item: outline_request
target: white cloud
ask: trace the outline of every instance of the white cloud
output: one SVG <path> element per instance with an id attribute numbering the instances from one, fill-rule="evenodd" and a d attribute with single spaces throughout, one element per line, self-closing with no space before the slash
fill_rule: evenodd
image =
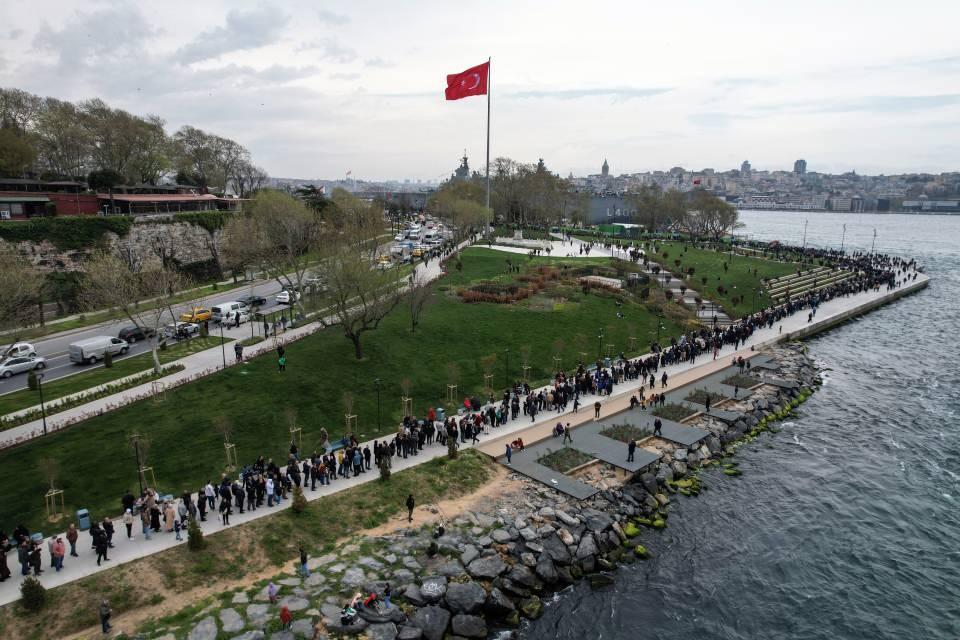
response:
<path id="1" fill-rule="evenodd" d="M 0 3 L 0 23 L 18 31 L 16 45 L 2 49 L 0 84 L 67 99 L 97 97 L 136 113 L 158 113 L 174 128 L 187 123 L 237 139 L 274 175 L 317 177 L 341 175 L 349 167 L 359 177 L 435 178 L 450 173 L 465 146 L 476 167 L 485 147 L 486 99 L 443 100 L 445 76 L 492 58 L 492 153 L 532 162 L 541 156 L 555 172 L 595 172 L 606 156 L 617 173 L 674 166 L 732 168 L 748 157 L 756 167 L 783 168 L 803 156 L 817 169 L 895 171 L 952 169 L 960 164 L 960 98 L 960 61 L 953 31 L 960 17 L 960 2 L 929 0 L 927 9 L 938 20 L 925 22 L 923 38 L 905 38 L 903 25 L 915 22 L 916 8 L 904 3 L 874 3 L 867 12 L 853 0 L 810 0 L 802 5 L 746 0 L 735 10 L 721 10 L 704 0 L 691 0 L 679 22 L 675 7 L 666 4 L 618 3 L 614 15 L 603 5 L 589 11 L 573 0 L 557 0 L 549 9 L 528 0 L 490 0 L 484 4 L 484 22 L 498 27 L 480 30 L 459 4 L 433 0 L 408 4 L 374 0 L 336 2 L 248 0 L 170 0 L 157 6 L 96 0 L 79 11 L 71 0 L 46 0 L 31 9 L 29 22 L 8 3 Z"/>

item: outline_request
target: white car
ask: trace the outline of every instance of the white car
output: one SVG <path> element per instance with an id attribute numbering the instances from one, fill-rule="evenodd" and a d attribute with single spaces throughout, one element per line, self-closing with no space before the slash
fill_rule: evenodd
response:
<path id="1" fill-rule="evenodd" d="M 7 358 L 27 356 L 35 356 L 37 355 L 35 347 L 29 343 L 22 342 L 20 343 L 15 343 L 3 352 L 2 357 Z"/>
<path id="2" fill-rule="evenodd" d="M 189 338 L 190 336 L 199 334 L 200 330 L 200 324 L 184 322 L 170 323 L 164 327 L 163 334 L 168 338 Z"/>
<path id="3" fill-rule="evenodd" d="M 287 290 L 284 290 L 276 295 L 276 300 L 278 304 L 291 304 L 301 299 L 301 295 L 299 291 L 294 291 L 291 296 L 291 291 Z"/>
<path id="4" fill-rule="evenodd" d="M 406 234 L 398 234 L 394 236 L 394 241 L 399 242 L 401 242 L 406 239 Z"/>
<path id="5" fill-rule="evenodd" d="M 0 377 L 4 378 L 8 378 L 17 373 L 21 373 L 35 369 L 41 369 L 45 368 L 45 359 L 41 357 L 31 356 L 18 356 L 14 357 L 6 358 L 0 362 Z"/>

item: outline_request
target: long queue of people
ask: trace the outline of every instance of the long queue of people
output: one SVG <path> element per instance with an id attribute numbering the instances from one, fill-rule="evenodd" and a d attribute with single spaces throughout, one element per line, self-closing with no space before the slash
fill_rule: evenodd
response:
<path id="1" fill-rule="evenodd" d="M 223 525 L 228 525 L 232 514 L 277 506 L 289 498 L 295 487 L 311 490 L 369 472 L 394 458 L 417 456 L 426 446 L 478 442 L 481 436 L 512 421 L 529 418 L 532 423 L 545 412 L 579 411 L 584 396 L 612 395 L 616 386 L 626 381 L 641 380 L 637 402 L 643 406 L 663 401 L 663 395 L 653 393 L 659 380 L 661 390 L 669 384 L 665 367 L 712 354 L 715 359 L 726 344 L 739 349 L 759 328 L 770 328 L 794 313 L 806 312 L 811 322 L 819 306 L 829 300 L 868 291 L 893 290 L 916 278 L 923 269 L 912 259 L 865 253 L 841 254 L 809 249 L 805 255 L 833 260 L 855 273 L 854 277 L 758 311 L 726 327 L 704 327 L 670 339 L 669 344 L 652 343 L 650 354 L 632 359 L 622 355 L 613 362 L 598 361 L 592 368 L 581 364 L 572 372 L 558 372 L 548 387 L 534 390 L 525 382 L 514 383 L 500 398 L 466 398 L 458 416 L 441 416 L 432 408 L 421 418 L 407 415 L 392 436 L 364 446 L 351 434 L 331 445 L 325 430 L 321 431 L 322 450 L 302 456 L 296 443 L 291 443 L 286 464 L 280 465 L 262 455 L 235 476 L 225 474 L 215 483 L 209 480 L 194 493 L 185 490 L 178 498 L 160 495 L 153 489 L 144 489 L 138 498 L 128 491 L 121 499 L 121 522 L 130 541 L 138 522 L 144 539 L 165 531 L 180 540 L 190 518 L 206 521 L 209 513 L 218 513 Z M 76 557 L 80 533 L 73 523 L 64 535 L 44 539 L 20 523 L 10 536 L 0 530 L 0 582 L 12 577 L 6 556 L 15 548 L 22 576 L 44 573 L 43 548 L 47 547 L 48 569 L 63 571 L 66 556 Z M 114 545 L 115 523 L 108 517 L 90 525 L 91 548 L 96 552 L 98 565 L 109 560 L 109 551 Z M 649 384 L 651 398 L 644 394 Z"/>

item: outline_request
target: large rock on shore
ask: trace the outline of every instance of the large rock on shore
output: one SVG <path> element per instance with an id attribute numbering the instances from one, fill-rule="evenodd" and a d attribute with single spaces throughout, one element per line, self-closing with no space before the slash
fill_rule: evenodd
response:
<path id="1" fill-rule="evenodd" d="M 556 534 L 554 534 L 542 540 L 544 552 L 552 559 L 554 563 L 562 565 L 569 565 L 572 561 L 568 548 Z"/>
<path id="2" fill-rule="evenodd" d="M 422 597 L 427 603 L 434 603 L 438 602 L 445 596 L 448 587 L 447 582 L 447 578 L 443 576 L 433 576 L 423 579 L 419 590 Z"/>
<path id="3" fill-rule="evenodd" d="M 491 555 L 489 556 L 483 556 L 473 560 L 467 568 L 467 572 L 474 578 L 484 580 L 492 580 L 507 570 L 507 566 L 502 560 L 499 555 Z"/>
<path id="4" fill-rule="evenodd" d="M 549 555 L 545 553 L 538 558 L 535 569 L 536 575 L 545 583 L 549 585 L 555 584 L 560 579 L 553 561 Z"/>
<path id="5" fill-rule="evenodd" d="M 464 583 L 453 583 L 448 586 L 445 597 L 445 601 L 450 610 L 456 613 L 466 613 L 470 614 L 478 612 L 483 605 L 486 599 L 486 592 L 480 585 L 471 581 Z"/>
<path id="6" fill-rule="evenodd" d="M 511 600 L 499 589 L 495 587 L 491 590 L 483 609 L 490 615 L 497 618 L 503 618 L 515 610 L 515 606 Z"/>
<path id="7" fill-rule="evenodd" d="M 455 635 L 467 638 L 487 638 L 487 627 L 484 618 L 472 615 L 458 614 L 452 618 L 452 630 Z"/>
<path id="8" fill-rule="evenodd" d="M 451 618 L 450 612 L 443 608 L 438 606 L 430 606 L 418 609 L 410 619 L 411 624 L 421 630 L 425 639 L 429 640 L 442 640 L 447 629 Z"/>
<path id="9" fill-rule="evenodd" d="M 585 533 L 581 539 L 576 552 L 576 558 L 581 561 L 589 557 L 594 556 L 599 552 L 593 535 L 589 533 Z"/>

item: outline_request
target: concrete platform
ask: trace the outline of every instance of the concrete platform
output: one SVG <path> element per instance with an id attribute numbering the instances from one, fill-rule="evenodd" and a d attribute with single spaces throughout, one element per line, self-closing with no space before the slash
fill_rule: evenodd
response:
<path id="1" fill-rule="evenodd" d="M 605 421 L 582 426 L 575 431 L 576 442 L 566 445 L 576 449 L 614 466 L 632 473 L 639 471 L 658 461 L 660 455 L 637 446 L 634 456 L 634 461 L 627 463 L 628 448 L 627 444 L 618 440 L 604 436 L 600 432 L 610 426 L 609 422 Z"/>
<path id="2" fill-rule="evenodd" d="M 522 474 L 540 482 L 554 489 L 579 500 L 587 499 L 597 493 L 599 489 L 540 464 L 537 460 L 551 452 L 564 448 L 560 437 L 554 440 L 549 440 L 527 447 L 522 451 L 513 453 L 511 463 L 507 464 L 505 455 L 495 460 L 511 470 Z"/>

